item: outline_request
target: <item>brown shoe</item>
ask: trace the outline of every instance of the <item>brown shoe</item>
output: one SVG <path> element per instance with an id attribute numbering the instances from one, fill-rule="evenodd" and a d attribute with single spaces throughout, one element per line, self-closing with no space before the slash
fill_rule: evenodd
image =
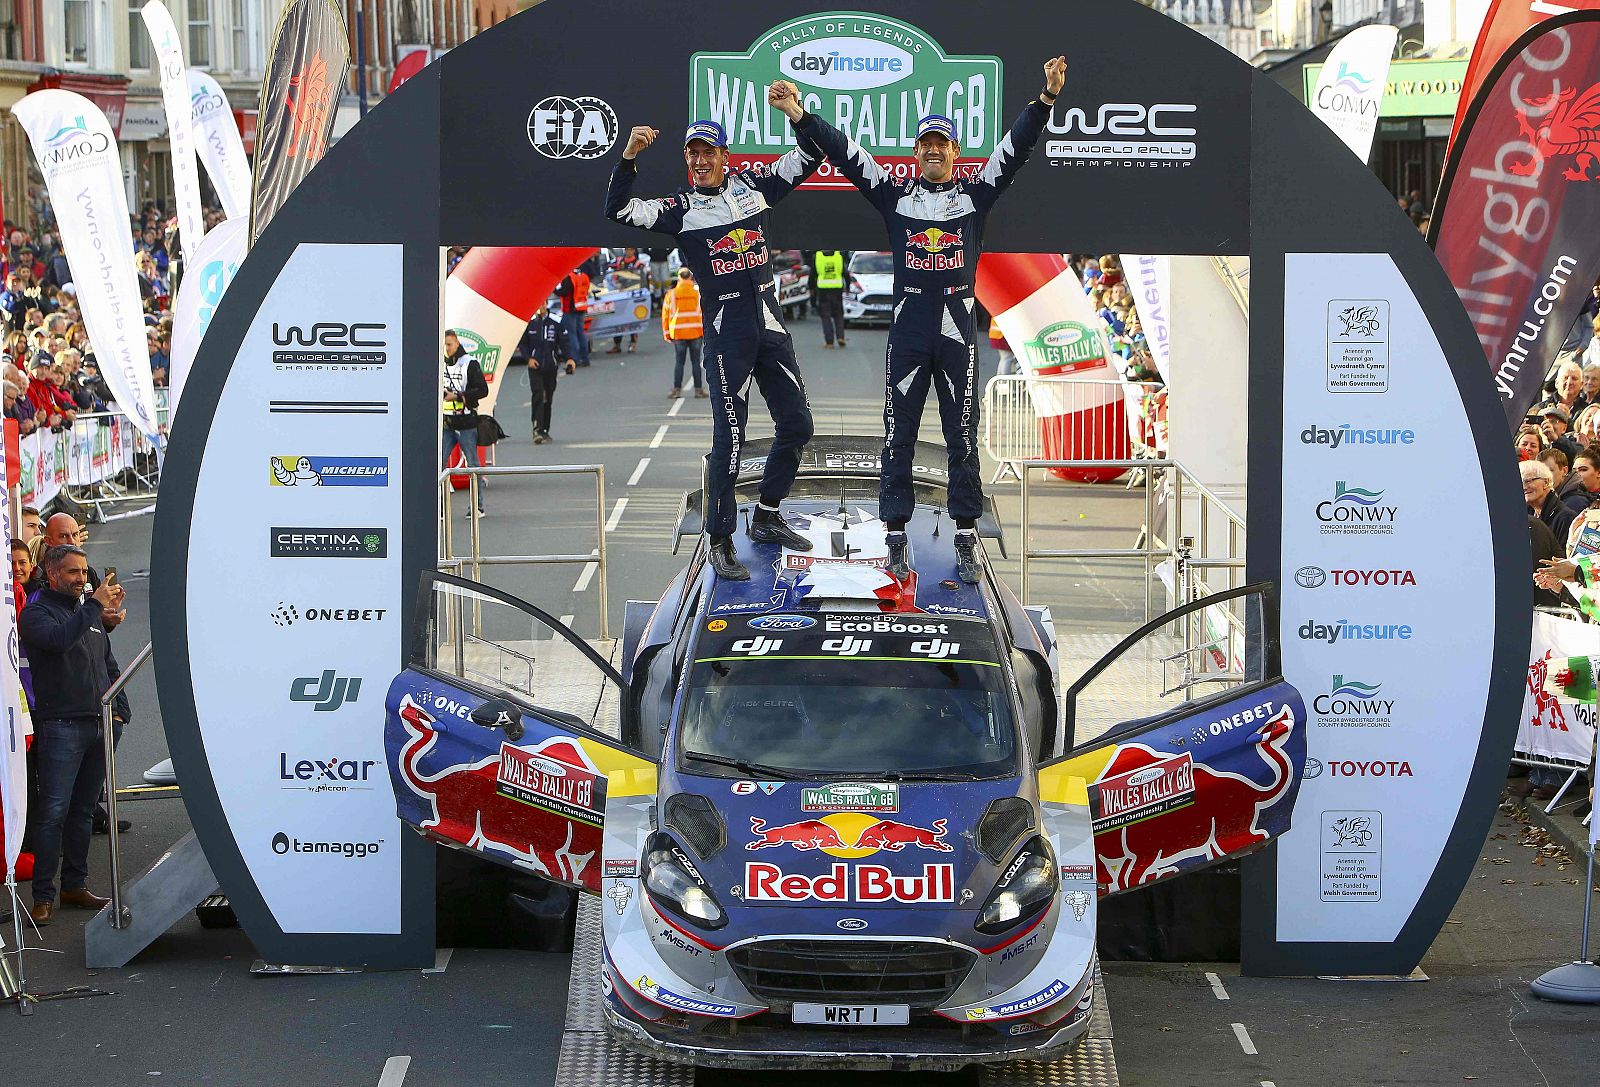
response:
<path id="1" fill-rule="evenodd" d="M 54 909 L 54 905 L 51 901 L 37 902 L 32 908 L 29 915 L 35 925 L 46 926 L 52 922 Z"/>
<path id="2" fill-rule="evenodd" d="M 1534 787 L 1528 795 L 1530 799 L 1537 801 L 1547 801 L 1553 799 L 1558 791 L 1556 786 L 1550 785 L 1540 785 Z"/>
<path id="3" fill-rule="evenodd" d="M 701 399 L 709 398 L 708 392 L 703 388 L 697 387 L 694 393 L 694 398 Z"/>
<path id="4" fill-rule="evenodd" d="M 1514 798 L 1526 798 L 1532 791 L 1534 787 L 1527 777 L 1509 780 L 1505 789 L 1505 795 Z"/>
<path id="5" fill-rule="evenodd" d="M 60 896 L 61 903 L 65 906 L 84 909 L 99 910 L 109 904 L 110 898 L 98 896 L 84 887 L 70 890 L 63 890 Z"/>

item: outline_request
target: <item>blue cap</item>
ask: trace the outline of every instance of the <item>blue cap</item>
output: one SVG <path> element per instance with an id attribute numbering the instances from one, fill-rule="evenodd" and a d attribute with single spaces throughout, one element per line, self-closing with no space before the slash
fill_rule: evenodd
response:
<path id="1" fill-rule="evenodd" d="M 685 146 L 693 140 L 702 140 L 716 147 L 725 149 L 728 145 L 726 133 L 723 127 L 719 123 L 712 120 L 696 120 L 689 125 L 685 133 L 684 142 Z"/>
<path id="2" fill-rule="evenodd" d="M 957 142 L 957 132 L 955 123 L 949 118 L 942 115 L 928 115 L 919 121 L 917 129 L 917 139 L 927 134 L 934 133 L 940 133 L 953 142 Z"/>

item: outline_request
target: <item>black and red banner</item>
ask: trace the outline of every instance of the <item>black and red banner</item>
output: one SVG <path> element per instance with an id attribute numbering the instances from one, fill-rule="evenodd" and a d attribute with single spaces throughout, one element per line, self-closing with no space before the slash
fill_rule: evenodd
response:
<path id="1" fill-rule="evenodd" d="M 1464 304 L 1485 354 L 1513 431 L 1536 400 L 1543 379 L 1600 273 L 1600 11 L 1579 11 L 1550 18 L 1525 32 L 1490 70 L 1465 117 L 1447 162 L 1430 228 L 1429 241 Z"/>
<path id="2" fill-rule="evenodd" d="M 340 8 L 331 0 L 289 0 L 275 33 L 266 74 L 261 86 L 251 209 L 250 240 L 252 245 L 301 180 L 325 154 L 335 118 L 336 107 L 347 82 L 350 60 L 347 30 Z"/>

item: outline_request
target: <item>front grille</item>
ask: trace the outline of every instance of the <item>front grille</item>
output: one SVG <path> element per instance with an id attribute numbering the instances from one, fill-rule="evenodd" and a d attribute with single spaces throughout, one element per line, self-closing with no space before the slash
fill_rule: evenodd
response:
<path id="1" fill-rule="evenodd" d="M 891 305 L 893 296 L 884 294 L 864 294 L 859 301 L 864 306 L 874 306 L 887 307 Z"/>
<path id="2" fill-rule="evenodd" d="M 946 1001 L 967 975 L 977 958 L 973 951 L 941 944 L 907 941 L 852 941 L 762 940 L 727 951 L 728 962 L 750 992 L 771 1005 L 798 1002 L 836 1003 L 877 1002 L 909 1005 L 914 1009 L 929 1010 Z"/>

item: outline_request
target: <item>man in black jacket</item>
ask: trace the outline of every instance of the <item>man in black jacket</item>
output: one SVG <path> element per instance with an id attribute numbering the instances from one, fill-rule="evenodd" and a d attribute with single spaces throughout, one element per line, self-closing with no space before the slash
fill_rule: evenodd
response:
<path id="1" fill-rule="evenodd" d="M 519 352 L 526 356 L 531 395 L 533 439 L 536 445 L 551 442 L 550 427 L 554 393 L 556 389 L 558 371 L 564 359 L 567 372 L 572 374 L 577 366 L 563 325 L 549 314 L 548 304 L 540 306 L 519 343 Z"/>
<path id="2" fill-rule="evenodd" d="M 477 405 L 488 393 L 487 383 L 477 359 L 466 353 L 453 329 L 444 334 L 443 391 L 443 433 L 441 468 L 448 467 L 452 450 L 459 446 L 465 464 L 475 467 L 479 466 L 478 421 Z M 478 483 L 478 511 L 483 512 L 483 479 Z"/>
<path id="3" fill-rule="evenodd" d="M 60 901 L 65 905 L 98 910 L 110 901 L 87 890 L 87 864 L 94 810 L 106 778 L 100 702 L 103 693 L 121 673 L 100 617 L 118 606 L 124 590 L 104 582 L 87 598 L 88 562 L 83 549 L 71 545 L 50 547 L 43 558 L 49 585 L 20 613 L 19 636 L 27 651 L 33 679 L 39 806 L 34 823 L 35 869 L 31 918 L 40 926 L 51 922 L 57 896 L 57 870 L 61 878 Z"/>

